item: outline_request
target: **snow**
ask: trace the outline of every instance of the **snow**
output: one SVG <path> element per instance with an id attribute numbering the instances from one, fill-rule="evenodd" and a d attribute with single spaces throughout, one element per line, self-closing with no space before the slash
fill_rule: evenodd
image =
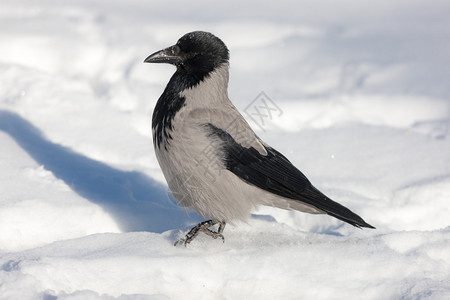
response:
<path id="1" fill-rule="evenodd" d="M 380 1 L 373 3 L 352 0 L 330 1 L 227 1 L 212 4 L 208 1 L 106 1 L 2 0 L 0 8 L 0 299 L 283 299 L 448 299 L 450 294 L 450 84 L 449 1 Z M 201 235 L 185 248 L 172 245 L 191 226 L 201 220 L 193 211 L 186 212 L 172 201 L 153 151 L 150 126 L 152 109 L 174 69 L 166 65 L 150 65 L 141 63 L 150 54 L 176 42 L 184 33 L 194 30 L 208 30 L 222 38 L 231 50 L 230 97 L 263 139 L 287 156 L 321 190 L 360 215 L 377 230 L 359 230 L 327 216 L 316 216 L 264 207 L 257 210 L 247 222 L 225 228 L 225 243 Z M 267 103 L 277 109 L 263 124 L 249 117 L 255 105 L 261 104 L 260 92 L 268 97 Z"/>

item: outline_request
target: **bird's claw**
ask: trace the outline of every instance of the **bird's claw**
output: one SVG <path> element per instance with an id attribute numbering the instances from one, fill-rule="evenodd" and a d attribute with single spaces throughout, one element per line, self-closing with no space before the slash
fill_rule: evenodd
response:
<path id="1" fill-rule="evenodd" d="M 210 236 L 215 239 L 220 238 L 221 238 L 224 243 L 224 239 L 225 240 L 223 235 L 222 234 L 223 230 L 225 226 L 225 222 L 215 222 L 211 220 L 209 220 L 200 223 L 194 227 L 186 234 L 185 238 L 183 238 L 175 242 L 174 245 L 175 246 L 182 244 L 186 246 L 196 237 L 197 237 L 200 232 L 202 232 Z M 220 223 L 219 228 L 217 232 L 214 231 L 210 229 L 208 229 L 218 223 Z"/>

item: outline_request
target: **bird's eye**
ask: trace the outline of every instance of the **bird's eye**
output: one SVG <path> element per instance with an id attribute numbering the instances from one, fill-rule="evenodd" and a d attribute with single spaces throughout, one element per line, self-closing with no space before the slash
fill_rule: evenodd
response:
<path id="1" fill-rule="evenodd" d="M 179 55 L 181 51 L 181 49 L 177 43 L 176 45 L 172 47 L 172 54 L 175 55 Z"/>

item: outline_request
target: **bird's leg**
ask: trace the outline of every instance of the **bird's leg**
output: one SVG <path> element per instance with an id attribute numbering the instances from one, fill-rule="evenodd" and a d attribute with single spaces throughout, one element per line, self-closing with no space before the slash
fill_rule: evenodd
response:
<path id="1" fill-rule="evenodd" d="M 175 246 L 180 243 L 184 243 L 185 246 L 189 243 L 201 232 L 202 232 L 216 239 L 219 237 L 224 241 L 224 237 L 222 234 L 223 231 L 225 226 L 225 222 L 215 222 L 211 220 L 207 220 L 207 221 L 202 222 L 197 225 L 190 230 L 186 235 L 185 239 L 178 240 L 175 244 Z M 209 229 L 212 225 L 213 226 L 217 224 L 219 224 L 219 227 L 217 232 L 214 231 Z"/>
<path id="2" fill-rule="evenodd" d="M 226 223 L 227 222 L 221 221 L 223 222 L 218 222 L 219 224 L 218 233 L 221 234 L 222 234 L 222 233 L 224 230 Z"/>

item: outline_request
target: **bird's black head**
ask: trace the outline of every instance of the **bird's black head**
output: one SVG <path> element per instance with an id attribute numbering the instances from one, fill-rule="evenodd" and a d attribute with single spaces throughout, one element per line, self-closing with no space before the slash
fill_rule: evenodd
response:
<path id="1" fill-rule="evenodd" d="M 225 44 L 218 38 L 211 33 L 200 31 L 197 31 L 188 33 L 181 37 L 175 45 L 159 51 L 147 57 L 144 62 L 151 63 L 168 63 L 177 66 L 178 71 L 189 74 L 196 74 L 203 77 L 224 63 L 228 62 L 229 58 L 229 53 Z"/>

